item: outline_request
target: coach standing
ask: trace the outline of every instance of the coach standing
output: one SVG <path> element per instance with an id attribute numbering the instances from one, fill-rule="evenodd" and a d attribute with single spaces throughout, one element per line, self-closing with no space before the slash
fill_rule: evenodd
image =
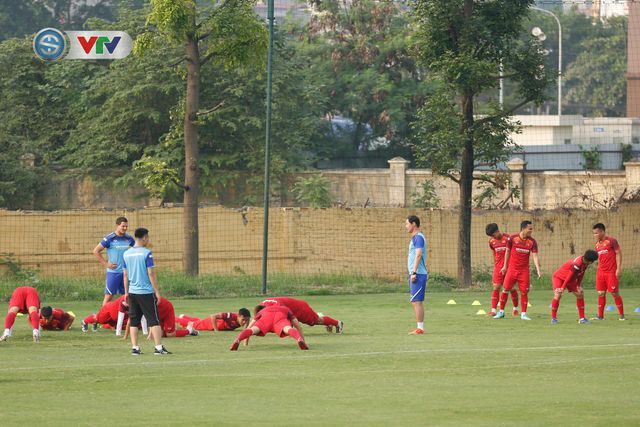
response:
<path id="1" fill-rule="evenodd" d="M 160 326 L 157 306 L 161 298 L 157 283 L 152 252 L 145 247 L 149 244 L 149 231 L 144 228 L 137 228 L 134 233 L 135 241 L 135 246 L 124 253 L 124 276 L 125 298 L 129 304 L 130 329 L 132 348 L 132 355 L 140 355 L 141 351 L 138 342 L 138 331 L 140 327 L 142 314 L 146 319 L 155 344 L 155 355 L 172 354 L 165 349 L 161 343 L 162 332 Z"/>
<path id="2" fill-rule="evenodd" d="M 426 239 L 420 230 L 420 219 L 414 215 L 409 215 L 405 222 L 405 227 L 412 237 L 409 246 L 408 259 L 409 283 L 411 295 L 410 299 L 416 316 L 417 325 L 416 329 L 409 333 L 411 335 L 418 335 L 424 333 L 424 309 L 423 304 L 427 282 L 426 253 Z"/>

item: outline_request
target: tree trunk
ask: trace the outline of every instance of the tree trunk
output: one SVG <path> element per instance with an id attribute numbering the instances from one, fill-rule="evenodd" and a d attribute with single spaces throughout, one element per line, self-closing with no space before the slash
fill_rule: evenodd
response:
<path id="1" fill-rule="evenodd" d="M 198 130 L 195 122 L 199 105 L 200 63 L 198 44 L 196 38 L 189 38 L 186 44 L 187 70 L 187 80 L 186 101 L 184 121 L 184 136 L 185 148 L 184 207 L 183 222 L 184 232 L 183 265 L 184 272 L 192 276 L 199 275 L 199 241 L 198 218 L 199 172 Z"/>
<path id="2" fill-rule="evenodd" d="M 466 287 L 470 287 L 472 282 L 471 265 L 471 236 L 472 190 L 474 166 L 474 155 L 473 138 L 467 131 L 473 124 L 473 95 L 465 95 L 462 99 L 462 107 L 464 118 L 462 131 L 465 133 L 465 146 L 463 151 L 461 160 L 460 191 L 460 199 L 458 247 L 458 280 L 461 286 Z"/>

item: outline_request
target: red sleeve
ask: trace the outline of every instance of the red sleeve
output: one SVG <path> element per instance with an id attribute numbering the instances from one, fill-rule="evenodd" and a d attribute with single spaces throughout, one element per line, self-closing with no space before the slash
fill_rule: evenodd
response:
<path id="1" fill-rule="evenodd" d="M 495 252 L 495 250 L 493 246 L 491 241 L 490 240 L 488 244 L 490 249 L 494 252 Z"/>
<path id="2" fill-rule="evenodd" d="M 533 253 L 537 253 L 538 251 L 537 241 L 535 239 L 531 239 L 533 240 L 533 245 L 531 251 Z"/>
<path id="3" fill-rule="evenodd" d="M 615 238 L 611 238 L 611 244 L 612 248 L 616 253 L 620 251 L 620 247 L 617 240 Z"/>
<path id="4" fill-rule="evenodd" d="M 262 311 L 259 312 L 255 315 L 254 320 L 256 321 L 260 319 L 261 319 L 262 315 Z"/>
<path id="5" fill-rule="evenodd" d="M 507 239 L 507 248 L 510 249 L 512 248 L 512 245 L 513 241 L 512 243 L 513 236 L 509 236 Z"/>

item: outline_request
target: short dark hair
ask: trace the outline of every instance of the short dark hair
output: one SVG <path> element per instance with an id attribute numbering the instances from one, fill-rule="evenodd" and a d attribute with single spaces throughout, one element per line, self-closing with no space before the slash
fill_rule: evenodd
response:
<path id="1" fill-rule="evenodd" d="M 601 223 L 596 223 L 598 224 L 593 225 L 592 229 L 599 229 L 603 231 L 607 230 L 606 229 L 605 225 Z"/>
<path id="2" fill-rule="evenodd" d="M 588 250 L 584 253 L 583 257 L 586 261 L 593 262 L 597 260 L 598 258 L 598 254 L 596 251 L 592 250 Z"/>
<path id="3" fill-rule="evenodd" d="M 528 220 L 525 220 L 521 222 L 520 226 L 520 230 L 522 230 L 528 227 L 532 222 Z"/>
<path id="4" fill-rule="evenodd" d="M 238 310 L 238 314 L 242 316 L 250 318 L 251 316 L 250 311 L 246 308 L 242 308 Z"/>
<path id="5" fill-rule="evenodd" d="M 254 310 L 254 314 L 257 315 L 260 311 L 264 309 L 265 307 L 266 306 L 262 305 L 258 304 L 260 305 L 255 306 Z"/>
<path id="6" fill-rule="evenodd" d="M 145 228 L 137 228 L 134 233 L 135 238 L 140 239 L 144 237 L 149 234 L 149 230 Z"/>
<path id="7" fill-rule="evenodd" d="M 420 225 L 420 219 L 415 215 L 409 215 L 407 218 L 410 224 L 411 223 L 415 224 L 419 229 Z"/>
<path id="8" fill-rule="evenodd" d="M 117 226 L 124 222 L 128 223 L 128 221 L 126 217 L 122 216 L 120 217 L 118 217 L 115 222 Z"/>
<path id="9" fill-rule="evenodd" d="M 487 225 L 485 231 L 487 236 L 491 236 L 499 230 L 499 228 L 497 224 L 495 223 L 491 223 Z"/>
<path id="10" fill-rule="evenodd" d="M 52 307 L 48 306 L 46 306 L 41 308 L 41 315 L 46 318 L 49 318 L 53 313 Z"/>

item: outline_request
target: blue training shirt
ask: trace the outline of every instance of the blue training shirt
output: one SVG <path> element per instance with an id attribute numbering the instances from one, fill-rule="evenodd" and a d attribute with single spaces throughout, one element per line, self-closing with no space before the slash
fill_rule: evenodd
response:
<path id="1" fill-rule="evenodd" d="M 135 240 L 128 234 L 120 236 L 113 232 L 108 235 L 104 237 L 100 243 L 100 245 L 106 249 L 108 261 L 117 265 L 118 266 L 114 269 L 107 268 L 107 272 L 121 273 L 123 270 L 123 253 L 135 245 Z"/>
<path id="2" fill-rule="evenodd" d="M 417 232 L 412 238 L 409 244 L 408 261 L 408 272 L 410 275 L 413 271 L 413 268 L 416 255 L 416 249 L 422 248 L 422 254 L 416 272 L 418 274 L 427 274 L 426 261 L 426 254 L 427 250 L 426 243 L 426 238 L 421 232 Z"/>
<path id="3" fill-rule="evenodd" d="M 152 252 L 148 249 L 144 247 L 133 247 L 124 253 L 124 269 L 126 270 L 129 284 L 128 285 L 128 290 L 130 294 L 149 294 L 154 292 L 148 273 L 147 268 L 151 268 L 154 267 L 154 262 Z"/>

